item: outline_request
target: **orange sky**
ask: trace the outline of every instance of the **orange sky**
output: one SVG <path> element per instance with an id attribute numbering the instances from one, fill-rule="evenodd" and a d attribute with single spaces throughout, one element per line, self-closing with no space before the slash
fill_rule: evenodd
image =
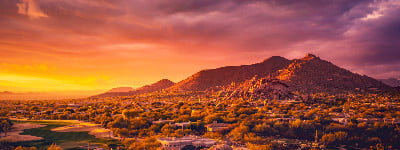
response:
<path id="1" fill-rule="evenodd" d="M 201 43 L 192 42 L 191 40 L 200 40 L 207 43 L 209 37 L 198 37 L 202 39 L 193 39 L 190 34 L 184 35 L 168 24 L 160 25 L 160 23 L 169 21 L 163 18 L 148 20 L 141 18 L 135 19 L 135 13 L 114 16 L 95 7 L 103 7 L 107 9 L 114 9 L 112 5 L 106 2 L 84 1 L 65 2 L 54 4 L 49 1 L 22 0 L 18 3 L 7 3 L 10 7 L 5 11 L 9 14 L 2 17 L 13 21 L 2 24 L 0 47 L 2 51 L 0 65 L 0 91 L 31 92 L 76 91 L 106 90 L 114 87 L 123 86 L 139 87 L 166 78 L 177 82 L 202 69 L 219 67 L 226 65 L 238 65 L 244 63 L 255 63 L 264 59 L 264 57 L 258 58 L 248 55 L 244 51 L 242 56 L 231 55 L 228 51 L 213 51 L 219 49 L 229 49 L 228 45 L 220 44 L 206 46 Z M 86 7 L 99 11 L 95 14 L 89 13 L 84 8 Z M 56 5 L 58 7 L 45 9 L 45 3 L 49 6 Z M 196 18 L 185 18 L 189 21 Z M 73 8 L 79 6 L 83 8 Z"/>
<path id="2" fill-rule="evenodd" d="M 351 3 L 335 1 L 331 4 L 306 2 L 290 3 L 255 1 L 210 1 L 175 0 L 170 3 L 163 0 L 135 0 L 131 1 L 119 0 L 112 1 L 102 0 L 6 0 L 0 2 L 0 91 L 29 92 L 42 92 L 87 91 L 94 93 L 121 86 L 139 87 L 165 78 L 177 82 L 200 70 L 225 66 L 257 63 L 273 55 L 283 56 L 291 59 L 301 57 L 310 52 L 353 71 L 379 78 L 399 77 L 398 51 L 392 51 L 397 45 L 388 45 L 385 41 L 396 44 L 390 34 L 380 35 L 382 31 L 390 33 L 385 26 L 393 24 L 393 18 L 389 14 L 398 9 L 400 4 L 390 1 L 384 3 L 363 1 Z M 364 32 L 369 35 L 371 39 L 365 39 Z M 376 47 L 388 48 L 376 51 Z"/>

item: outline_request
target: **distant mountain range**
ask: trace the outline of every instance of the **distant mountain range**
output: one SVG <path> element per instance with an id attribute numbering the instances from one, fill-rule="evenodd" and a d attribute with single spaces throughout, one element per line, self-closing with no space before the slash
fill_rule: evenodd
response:
<path id="1" fill-rule="evenodd" d="M 400 87 L 400 80 L 398 79 L 393 78 L 389 78 L 387 79 L 379 79 L 379 81 L 381 81 L 387 85 L 391 86 L 392 87 Z"/>
<path id="2" fill-rule="evenodd" d="M 4 92 L 0 92 L 0 95 L 8 95 L 17 94 L 9 91 L 2 91 Z"/>
<path id="3" fill-rule="evenodd" d="M 280 93 L 281 96 L 290 96 L 289 91 L 296 91 L 305 93 L 326 92 L 366 91 L 389 90 L 391 87 L 377 80 L 365 75 L 360 75 L 339 67 L 312 54 L 308 54 L 300 59 L 289 60 L 279 56 L 274 56 L 267 59 L 260 63 L 250 65 L 232 66 L 203 70 L 175 84 L 171 80 L 164 79 L 156 83 L 139 88 L 134 90 L 126 88 L 118 88 L 102 94 L 93 97 L 128 96 L 158 91 L 163 90 L 171 92 L 190 91 L 220 90 L 235 96 L 235 91 L 240 91 L 245 92 L 254 89 L 260 90 L 257 93 L 263 93 L 262 90 L 266 89 L 275 93 Z M 131 91 L 115 92 L 119 90 L 129 90 Z M 271 97 L 271 96 L 264 92 L 264 96 Z"/>
<path id="4" fill-rule="evenodd" d="M 92 91 L 78 91 L 58 92 L 53 92 L 55 91 L 49 92 L 14 92 L 6 91 L 0 92 L 0 100 L 51 100 L 70 99 L 85 98 L 89 96 L 99 92 L 99 90 L 96 90 Z"/>
<path id="5" fill-rule="evenodd" d="M 337 66 L 316 56 L 308 53 L 304 58 L 291 60 L 291 62 L 288 66 L 268 75 L 267 77 L 262 77 L 260 78 L 256 76 L 239 84 L 234 83 L 223 87 L 218 90 L 218 96 L 227 99 L 244 97 L 252 99 L 286 99 L 295 97 L 294 92 L 298 92 L 301 94 L 321 92 L 334 93 L 352 91 L 371 91 L 388 90 L 392 88 L 379 81 L 364 75 L 364 76 L 359 75 Z"/>
<path id="6" fill-rule="evenodd" d="M 134 89 L 130 87 L 122 87 L 114 88 L 105 93 L 104 93 L 98 95 L 92 96 L 93 98 L 106 97 L 128 96 L 138 95 L 140 94 L 149 93 L 157 91 L 168 88 L 175 84 L 175 83 L 167 79 L 163 79 L 159 81 L 150 85 L 146 85 L 142 87 L 135 89 Z"/>
<path id="7" fill-rule="evenodd" d="M 252 78 L 255 76 L 264 77 L 276 72 L 281 69 L 288 67 L 291 61 L 282 57 L 278 56 L 273 56 L 263 61 L 263 62 L 250 65 L 234 66 L 230 66 L 213 69 L 203 70 L 195 74 L 184 80 L 179 82 L 175 85 L 167 89 L 169 91 L 200 91 L 205 90 L 211 87 L 220 86 L 224 86 L 232 83 L 233 82 L 238 83 L 243 82 Z"/>
<path id="8" fill-rule="evenodd" d="M 139 94 L 146 93 L 150 93 L 156 91 L 157 91 L 168 88 L 176 84 L 174 82 L 167 79 L 163 79 L 159 81 L 150 85 L 146 85 L 142 87 L 138 88 L 133 92 L 135 92 Z"/>
<path id="9" fill-rule="evenodd" d="M 107 91 L 107 93 L 118 92 L 128 92 L 136 90 L 135 89 L 131 87 L 119 87 L 115 88 L 110 89 L 112 90 Z"/>

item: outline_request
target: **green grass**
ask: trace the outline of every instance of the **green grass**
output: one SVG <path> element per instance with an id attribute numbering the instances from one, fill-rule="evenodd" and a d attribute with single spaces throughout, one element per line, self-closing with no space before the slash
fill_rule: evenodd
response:
<path id="1" fill-rule="evenodd" d="M 40 149 L 45 148 L 54 143 L 61 146 L 66 149 L 80 149 L 76 148 L 83 145 L 87 145 L 88 142 L 95 144 L 95 143 L 102 144 L 115 148 L 116 146 L 121 144 L 116 140 L 112 139 L 98 138 L 94 138 L 96 137 L 87 133 L 89 132 L 59 132 L 51 131 L 51 129 L 59 127 L 74 124 L 69 122 L 61 122 L 53 121 L 55 122 L 41 121 L 16 121 L 13 123 L 29 123 L 42 124 L 46 125 L 45 127 L 30 129 L 25 129 L 22 135 L 30 135 L 34 136 L 43 137 L 43 139 L 35 141 L 15 142 L 7 142 L 2 144 L 6 145 L 19 146 L 29 147 L 34 146 Z"/>

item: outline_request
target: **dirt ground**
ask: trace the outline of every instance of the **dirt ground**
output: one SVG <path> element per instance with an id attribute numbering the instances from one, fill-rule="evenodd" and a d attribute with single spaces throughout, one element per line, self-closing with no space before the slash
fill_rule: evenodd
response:
<path id="1" fill-rule="evenodd" d="M 12 130 L 9 132 L 8 132 L 6 137 L 5 138 L 3 133 L 0 137 L 0 141 L 16 142 L 25 141 L 41 140 L 42 138 L 43 137 L 39 137 L 28 135 L 20 135 L 20 133 L 22 133 L 24 129 L 28 129 L 44 127 L 47 125 L 35 124 L 27 123 L 24 123 L 20 124 L 14 124 Z"/>
<path id="2" fill-rule="evenodd" d="M 88 133 L 92 135 L 93 135 L 97 138 L 112 138 L 116 139 L 118 137 L 114 137 L 112 132 L 108 129 L 100 128 L 93 130 Z"/>

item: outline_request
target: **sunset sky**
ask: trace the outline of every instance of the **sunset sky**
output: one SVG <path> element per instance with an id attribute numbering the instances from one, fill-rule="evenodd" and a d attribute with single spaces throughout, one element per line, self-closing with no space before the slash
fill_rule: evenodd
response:
<path id="1" fill-rule="evenodd" d="M 122 86 L 139 87 L 165 78 L 177 82 L 200 70 L 230 65 L 254 64 L 274 55 L 282 56 L 291 59 L 303 57 L 307 53 L 313 53 L 326 60 L 357 73 L 377 78 L 400 77 L 400 1 L 396 0 L 381 1 L 357 0 L 328 0 L 324 1 L 306 0 L 302 1 L 288 0 L 171 0 L 0 0 L 0 91 L 28 92 L 99 91 Z"/>

